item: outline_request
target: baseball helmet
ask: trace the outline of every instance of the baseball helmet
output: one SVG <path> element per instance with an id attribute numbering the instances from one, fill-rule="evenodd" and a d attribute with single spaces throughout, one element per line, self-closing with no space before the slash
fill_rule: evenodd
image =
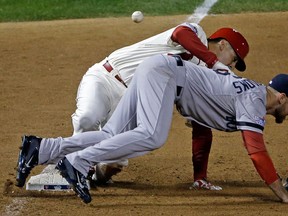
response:
<path id="1" fill-rule="evenodd" d="M 276 75 L 269 83 L 269 86 L 276 90 L 277 91 L 281 93 L 285 93 L 287 97 L 288 95 L 288 75 L 286 74 L 280 74 Z"/>
<path id="2" fill-rule="evenodd" d="M 222 38 L 228 41 L 234 50 L 238 57 L 238 60 L 235 66 L 236 69 L 242 72 L 246 70 L 246 65 L 244 61 L 244 59 L 247 55 L 249 51 L 249 47 L 248 43 L 242 34 L 241 34 L 236 30 L 232 28 L 223 28 L 219 29 L 211 35 L 207 40 L 212 39 L 210 40 Z"/>

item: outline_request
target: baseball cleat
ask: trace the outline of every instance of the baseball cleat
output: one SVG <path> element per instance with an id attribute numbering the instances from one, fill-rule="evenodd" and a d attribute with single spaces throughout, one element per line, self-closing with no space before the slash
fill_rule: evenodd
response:
<path id="1" fill-rule="evenodd" d="M 128 165 L 128 160 L 126 159 L 113 163 L 103 163 L 101 162 L 90 168 L 90 170 L 87 177 L 90 182 L 90 186 L 96 188 L 97 186 L 106 185 L 113 183 L 112 177 L 116 175 L 122 171 L 124 167 L 127 167 Z"/>
<path id="2" fill-rule="evenodd" d="M 23 136 L 22 139 L 22 145 L 20 146 L 20 150 L 18 160 L 16 172 L 16 186 L 21 187 L 25 185 L 26 180 L 29 175 L 31 171 L 38 163 L 38 157 L 40 145 L 40 143 L 42 139 L 35 136 Z"/>
<path id="3" fill-rule="evenodd" d="M 210 190 L 218 191 L 222 190 L 222 187 L 213 185 L 213 184 L 209 182 L 205 179 L 200 179 L 202 180 L 197 180 L 192 184 L 192 188 L 191 186 L 190 189 L 194 189 L 197 190 L 201 189 Z"/>
<path id="4" fill-rule="evenodd" d="M 288 178 L 282 179 L 279 177 L 282 182 L 283 185 L 286 190 L 287 192 L 288 190 Z"/>
<path id="5" fill-rule="evenodd" d="M 59 161 L 56 167 L 60 172 L 60 173 L 67 181 L 78 196 L 82 199 L 85 204 L 90 203 L 92 199 L 91 198 L 89 191 L 89 188 L 87 184 L 85 176 L 74 168 L 66 158 L 64 158 Z"/>

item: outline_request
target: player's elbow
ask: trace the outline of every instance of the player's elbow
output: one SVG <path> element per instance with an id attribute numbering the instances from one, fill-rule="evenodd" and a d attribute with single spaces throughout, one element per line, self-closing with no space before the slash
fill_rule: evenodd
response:
<path id="1" fill-rule="evenodd" d="M 180 40 L 184 37 L 186 37 L 186 32 L 189 31 L 190 33 L 191 29 L 186 26 L 179 26 L 177 27 L 176 27 L 171 36 L 172 41 L 177 42 L 175 43 L 179 43 L 179 39 Z"/>

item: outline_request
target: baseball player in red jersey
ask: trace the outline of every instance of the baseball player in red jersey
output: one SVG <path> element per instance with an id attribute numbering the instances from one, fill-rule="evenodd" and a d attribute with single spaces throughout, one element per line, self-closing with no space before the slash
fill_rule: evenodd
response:
<path id="1" fill-rule="evenodd" d="M 288 74 L 281 74 L 273 78 L 268 87 L 254 81 L 234 75 L 227 71 L 210 69 L 198 66 L 190 62 L 182 60 L 180 56 L 157 55 L 143 61 L 137 68 L 135 75 L 130 86 L 111 117 L 101 131 L 86 132 L 67 138 L 41 138 L 33 136 L 23 136 L 22 146 L 19 155 L 17 174 L 17 185 L 22 188 L 26 179 L 33 167 L 39 164 L 57 163 L 56 167 L 64 178 L 69 182 L 74 190 L 85 203 L 92 202 L 86 180 L 90 167 L 99 162 L 111 162 L 143 155 L 161 147 L 167 139 L 172 119 L 174 104 L 181 115 L 206 127 L 228 132 L 241 131 L 245 147 L 256 169 L 260 176 L 282 202 L 288 203 L 288 194 L 277 175 L 276 170 L 264 144 L 263 134 L 266 114 L 274 116 L 277 123 L 282 123 L 288 114 Z"/>
<path id="2" fill-rule="evenodd" d="M 176 27 L 132 45 L 120 49 L 113 52 L 103 61 L 92 66 L 83 77 L 78 89 L 77 98 L 77 108 L 75 112 L 72 116 L 74 131 L 74 135 L 86 131 L 92 131 L 101 129 L 112 114 L 122 96 L 126 90 L 126 86 L 129 86 L 137 66 L 146 58 L 156 54 L 179 54 L 183 59 L 188 60 L 198 65 L 206 66 L 210 68 L 227 70 L 235 68 L 243 72 L 246 68 L 244 60 L 249 50 L 248 44 L 245 38 L 238 32 L 231 28 L 223 28 L 218 30 L 207 39 L 206 35 L 202 28 L 198 25 L 193 23 L 184 23 Z M 192 146 L 194 174 L 194 182 L 193 186 L 196 188 L 203 188 L 211 190 L 220 190 L 221 187 L 213 185 L 207 181 L 207 169 L 208 159 L 212 141 L 212 134 L 211 129 L 201 126 L 194 122 L 192 135 L 193 139 Z M 105 163 L 99 163 L 96 167 L 96 174 L 91 178 L 106 182 L 111 176 L 121 170 L 122 166 L 126 166 L 129 162 L 126 160 L 108 165 Z"/>

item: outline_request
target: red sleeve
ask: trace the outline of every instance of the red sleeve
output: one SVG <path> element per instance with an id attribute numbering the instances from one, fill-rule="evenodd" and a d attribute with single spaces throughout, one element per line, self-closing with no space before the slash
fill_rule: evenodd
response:
<path id="1" fill-rule="evenodd" d="M 251 131 L 242 131 L 242 135 L 244 142 L 244 146 L 245 146 L 252 161 L 258 173 L 261 177 L 266 183 L 268 185 L 269 185 L 274 182 L 278 179 L 278 176 L 276 170 L 270 157 L 266 150 L 266 148 L 264 142 L 263 135 L 260 133 L 255 132 Z"/>
<path id="2" fill-rule="evenodd" d="M 251 131 L 245 130 L 246 131 L 242 131 L 242 136 L 244 143 L 244 145 L 247 150 L 249 155 L 254 153 L 266 151 L 266 148 L 264 143 L 263 134 Z"/>
<path id="3" fill-rule="evenodd" d="M 192 31 L 189 27 L 185 26 L 178 26 L 173 32 L 171 38 L 173 41 L 179 44 L 183 47 L 193 55 L 195 56 L 206 63 L 209 68 L 213 68 L 212 67 L 218 60 L 216 55 L 210 51 L 209 50 L 201 41 L 198 37 L 195 32 Z"/>

